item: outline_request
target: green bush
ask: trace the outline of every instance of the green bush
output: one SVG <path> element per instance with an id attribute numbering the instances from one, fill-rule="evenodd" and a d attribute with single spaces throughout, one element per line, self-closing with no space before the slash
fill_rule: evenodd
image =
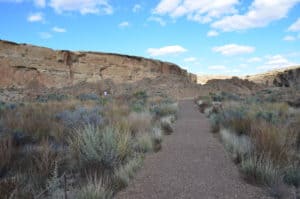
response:
<path id="1" fill-rule="evenodd" d="M 105 186 L 102 180 L 100 180 L 96 177 L 90 177 L 88 180 L 87 184 L 80 189 L 76 195 L 77 195 L 76 199 L 111 199 L 113 196 L 113 192 L 107 188 Z"/>
<path id="2" fill-rule="evenodd" d="M 128 186 L 130 179 L 133 178 L 133 177 L 136 172 L 141 166 L 143 161 L 142 157 L 138 156 L 130 160 L 124 165 L 119 168 L 115 171 L 114 183 L 113 187 L 117 190 L 124 188 L 127 186 Z"/>
<path id="3" fill-rule="evenodd" d="M 92 126 L 87 126 L 81 130 L 77 130 L 70 140 L 70 145 L 73 150 L 73 154 L 79 161 L 80 165 L 86 168 L 95 168 L 99 167 L 106 170 L 112 170 L 117 167 L 118 167 L 123 156 L 118 149 L 118 144 L 120 138 L 118 130 L 112 127 L 107 127 L 103 129 L 96 128 Z M 127 157 L 131 154 L 126 154 Z"/>

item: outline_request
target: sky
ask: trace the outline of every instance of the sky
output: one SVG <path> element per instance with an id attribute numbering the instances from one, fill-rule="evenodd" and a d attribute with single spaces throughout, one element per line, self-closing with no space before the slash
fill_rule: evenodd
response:
<path id="1" fill-rule="evenodd" d="M 57 49 L 108 52 L 141 56 L 175 63 L 193 73 L 198 74 L 247 75 L 260 73 L 274 69 L 300 64 L 300 0 L 126 0 L 0 0 L 0 39 L 21 43 L 25 43 Z"/>

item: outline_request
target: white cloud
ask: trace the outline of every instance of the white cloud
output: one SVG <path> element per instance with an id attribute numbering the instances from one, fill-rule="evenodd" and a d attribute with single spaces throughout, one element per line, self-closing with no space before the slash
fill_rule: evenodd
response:
<path id="1" fill-rule="evenodd" d="M 44 39 L 48 39 L 52 38 L 52 34 L 51 34 L 47 32 L 40 32 L 39 34 L 40 38 Z"/>
<path id="2" fill-rule="evenodd" d="M 276 69 L 280 68 L 285 67 L 296 65 L 296 64 L 290 61 L 282 55 L 278 54 L 279 55 L 266 56 L 267 61 L 264 64 L 264 65 L 257 67 L 257 69 L 264 70 L 269 70 Z"/>
<path id="3" fill-rule="evenodd" d="M 44 8 L 46 5 L 46 0 L 34 0 L 34 3 L 36 6 Z"/>
<path id="4" fill-rule="evenodd" d="M 220 29 L 224 31 L 229 31 L 244 30 L 252 28 L 264 27 L 273 21 L 281 19 L 287 16 L 289 10 L 295 6 L 300 0 L 254 0 L 245 14 L 236 14 L 231 16 L 227 16 L 220 20 L 213 23 L 212 26 L 214 28 Z"/>
<path id="5" fill-rule="evenodd" d="M 212 30 L 208 32 L 207 35 L 209 37 L 215 37 L 219 35 L 220 34 L 216 31 Z"/>
<path id="6" fill-rule="evenodd" d="M 29 22 L 44 22 L 44 20 L 43 13 L 39 12 L 37 13 L 33 13 L 28 16 L 27 19 Z"/>
<path id="7" fill-rule="evenodd" d="M 177 45 L 172 45 L 174 46 L 167 46 L 159 48 L 151 48 L 147 49 L 147 53 L 154 57 L 156 56 L 171 55 L 182 53 L 186 52 L 187 50 L 181 46 Z"/>
<path id="8" fill-rule="evenodd" d="M 300 31 L 300 18 L 298 18 L 298 20 L 289 27 L 288 30 L 289 31 L 297 32 Z"/>
<path id="9" fill-rule="evenodd" d="M 295 41 L 296 39 L 296 37 L 288 35 L 289 36 L 286 36 L 282 39 L 285 41 Z"/>
<path id="10" fill-rule="evenodd" d="M 153 12 L 154 14 L 163 15 L 168 15 L 173 18 L 185 16 L 190 20 L 196 21 L 202 23 L 207 23 L 211 21 L 215 18 L 218 18 L 228 14 L 232 14 L 236 12 L 235 6 L 240 2 L 237 0 L 181 0 L 161 0 L 159 4 L 156 7 Z"/>
<path id="11" fill-rule="evenodd" d="M 187 57 L 189 58 L 185 58 L 184 61 L 187 62 L 193 62 L 197 61 L 197 58 L 193 57 Z"/>
<path id="12" fill-rule="evenodd" d="M 213 70 L 225 70 L 228 68 L 226 66 L 222 65 L 211 65 L 213 66 L 209 66 L 208 69 Z"/>
<path id="13" fill-rule="evenodd" d="M 52 31 L 60 33 L 65 33 L 66 31 L 66 29 L 64 28 L 58 27 L 54 27 L 53 26 Z"/>
<path id="14" fill-rule="evenodd" d="M 152 17 L 150 17 L 146 20 L 151 21 L 153 21 L 158 23 L 162 26 L 165 26 L 166 24 L 166 23 L 162 18 L 158 17 L 150 16 Z"/>
<path id="15" fill-rule="evenodd" d="M 135 4 L 132 9 L 133 12 L 135 13 L 139 12 L 142 8 L 143 7 L 139 4 Z"/>
<path id="16" fill-rule="evenodd" d="M 250 46 L 246 46 L 234 44 L 229 44 L 227 45 L 215 47 L 212 50 L 215 52 L 221 53 L 223 55 L 229 56 L 233 55 L 246 54 L 251 53 L 255 51 L 255 48 Z"/>
<path id="17" fill-rule="evenodd" d="M 247 60 L 248 63 L 255 63 L 263 61 L 262 60 L 262 58 L 258 57 L 253 57 Z"/>
<path id="18" fill-rule="evenodd" d="M 130 26 L 130 23 L 127 21 L 123 21 L 125 22 L 121 22 L 118 26 L 121 28 L 124 28 Z"/>
<path id="19" fill-rule="evenodd" d="M 75 12 L 79 12 L 84 15 L 85 14 L 112 14 L 113 10 L 112 6 L 108 3 L 108 0 L 51 0 L 49 5 L 57 12 L 60 13 L 67 11 L 65 12 L 70 12 L 74 11 Z"/>

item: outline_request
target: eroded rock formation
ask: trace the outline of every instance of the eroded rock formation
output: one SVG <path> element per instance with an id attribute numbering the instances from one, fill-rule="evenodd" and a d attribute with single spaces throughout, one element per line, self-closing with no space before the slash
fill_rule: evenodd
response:
<path id="1" fill-rule="evenodd" d="M 58 88 L 82 82 L 94 82 L 105 79 L 111 79 L 117 83 L 128 82 L 135 82 L 147 78 L 155 78 L 162 74 L 178 75 L 186 78 L 192 82 L 196 82 L 196 76 L 187 72 L 175 64 L 139 57 L 107 53 L 87 52 L 55 51 L 51 49 L 24 44 L 19 44 L 7 41 L 0 40 L 0 87 L 3 88 L 13 87 L 22 88 L 38 86 L 39 87 L 56 87 Z"/>

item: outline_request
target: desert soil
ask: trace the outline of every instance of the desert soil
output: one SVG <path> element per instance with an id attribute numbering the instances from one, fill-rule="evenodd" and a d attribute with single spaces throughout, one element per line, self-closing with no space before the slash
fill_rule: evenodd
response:
<path id="1" fill-rule="evenodd" d="M 238 169 L 232 162 L 221 143 L 210 132 L 209 120 L 202 114 L 198 110 L 192 100 L 184 100 L 179 102 L 179 114 L 178 119 L 175 125 L 175 129 L 172 135 L 165 137 L 162 150 L 157 153 L 146 156 L 143 168 L 137 174 L 134 179 L 128 187 L 117 195 L 116 198 L 123 199 L 206 199 L 260 199 L 269 198 L 261 188 L 250 185 L 244 182 L 239 174 Z"/>

